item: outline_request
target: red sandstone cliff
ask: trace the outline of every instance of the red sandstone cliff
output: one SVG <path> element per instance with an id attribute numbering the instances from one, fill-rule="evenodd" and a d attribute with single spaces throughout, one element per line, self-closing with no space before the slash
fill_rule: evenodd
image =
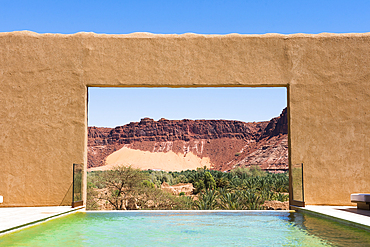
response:
<path id="1" fill-rule="evenodd" d="M 96 167 L 104 165 L 104 161 L 107 156 L 123 147 L 140 150 L 154 152 L 166 152 L 171 151 L 186 154 L 191 152 L 200 157 L 209 157 L 211 161 L 214 165 L 213 169 L 225 171 L 238 166 L 243 167 L 253 165 L 259 165 L 262 169 L 276 171 L 282 171 L 287 170 L 288 166 L 287 119 L 287 110 L 285 108 L 279 117 L 274 118 L 269 121 L 248 123 L 239 121 L 225 120 L 167 120 L 162 118 L 158 122 L 146 117 L 139 122 L 132 122 L 126 125 L 113 128 L 107 128 L 89 127 L 88 140 L 88 167 Z"/>

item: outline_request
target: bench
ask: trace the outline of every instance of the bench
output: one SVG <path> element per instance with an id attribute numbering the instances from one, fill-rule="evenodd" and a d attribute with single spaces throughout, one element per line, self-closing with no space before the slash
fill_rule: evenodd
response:
<path id="1" fill-rule="evenodd" d="M 351 194 L 351 202 L 356 203 L 357 203 L 357 208 L 360 209 L 370 210 L 370 194 L 363 194 L 357 193 L 359 194 Z"/>

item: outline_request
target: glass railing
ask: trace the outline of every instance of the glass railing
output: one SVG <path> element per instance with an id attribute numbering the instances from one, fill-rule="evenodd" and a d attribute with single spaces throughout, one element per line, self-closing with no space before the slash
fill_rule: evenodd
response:
<path id="1" fill-rule="evenodd" d="M 291 175 L 292 183 L 291 181 L 292 187 L 292 197 L 293 201 L 300 202 L 302 202 L 304 205 L 304 192 L 303 173 L 303 163 L 299 163 L 301 164 L 296 164 L 291 166 Z M 301 205 L 296 205 L 299 206 Z"/>
<path id="2" fill-rule="evenodd" d="M 83 180 L 83 168 L 84 168 L 83 164 L 73 164 L 73 182 L 72 201 L 72 207 L 82 206 L 83 205 L 82 192 L 83 184 L 82 186 Z"/>

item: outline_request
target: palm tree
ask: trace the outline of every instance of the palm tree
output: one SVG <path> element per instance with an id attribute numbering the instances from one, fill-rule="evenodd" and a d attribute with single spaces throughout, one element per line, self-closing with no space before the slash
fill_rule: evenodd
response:
<path id="1" fill-rule="evenodd" d="M 205 192 L 200 195 L 199 199 L 195 202 L 196 206 L 197 209 L 202 210 L 213 210 L 218 208 L 217 206 L 216 195 L 216 191 L 214 190 L 206 190 Z"/>

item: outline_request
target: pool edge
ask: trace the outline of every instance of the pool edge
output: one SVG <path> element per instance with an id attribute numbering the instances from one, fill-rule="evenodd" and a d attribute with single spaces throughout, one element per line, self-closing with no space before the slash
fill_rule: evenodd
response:
<path id="1" fill-rule="evenodd" d="M 142 213 L 155 212 L 285 212 L 292 213 L 296 211 L 294 210 L 85 210 L 86 213 L 100 213 L 117 212 L 115 213 L 122 212 L 144 212 Z"/>
<path id="2" fill-rule="evenodd" d="M 69 214 L 75 213 L 80 211 L 84 211 L 85 210 L 85 206 L 81 206 L 81 207 L 72 208 L 69 210 L 62 212 L 57 213 L 49 216 L 44 217 L 40 219 L 32 221 L 22 224 L 12 227 L 0 231 L 0 237 L 5 236 L 3 235 L 7 234 L 24 229 L 50 220 L 68 215 Z"/>
<path id="3" fill-rule="evenodd" d="M 370 232 L 370 225 L 366 225 L 359 222 L 354 221 L 338 217 L 338 216 L 331 215 L 326 213 L 315 211 L 317 210 L 308 209 L 304 207 L 295 206 L 291 206 L 292 209 L 302 213 L 306 213 L 317 216 L 323 218 L 338 222 L 350 226 L 362 229 Z"/>

